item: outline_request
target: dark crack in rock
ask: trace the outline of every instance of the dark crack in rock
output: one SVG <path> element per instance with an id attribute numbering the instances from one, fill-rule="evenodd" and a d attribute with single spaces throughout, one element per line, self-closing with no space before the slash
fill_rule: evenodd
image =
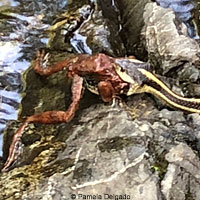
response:
<path id="1" fill-rule="evenodd" d="M 144 0 L 140 1 L 136 0 L 116 0 L 118 8 L 120 12 L 120 19 L 121 25 L 120 34 L 126 48 L 126 51 L 128 55 L 133 55 L 140 59 L 144 60 L 146 58 L 147 54 L 147 53 L 144 48 L 143 44 L 141 44 L 140 35 L 142 29 L 144 25 L 144 23 L 143 14 L 145 9 L 145 5 L 149 2 L 152 2 L 149 0 Z"/>

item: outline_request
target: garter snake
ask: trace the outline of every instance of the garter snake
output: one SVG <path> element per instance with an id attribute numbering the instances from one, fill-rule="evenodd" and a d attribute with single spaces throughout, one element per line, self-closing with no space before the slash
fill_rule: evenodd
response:
<path id="1" fill-rule="evenodd" d="M 117 59 L 114 61 L 118 64 L 115 65 L 115 69 L 118 74 L 121 78 L 123 80 L 130 83 L 130 87 L 128 93 L 127 91 L 127 95 L 131 95 L 137 93 L 149 93 L 155 96 L 166 103 L 171 107 L 185 111 L 185 112 L 198 113 L 200 114 L 200 99 L 183 97 L 177 94 L 171 90 L 169 88 L 165 83 L 158 79 L 156 75 L 150 71 L 150 65 L 147 63 L 142 62 L 134 59 Z"/>

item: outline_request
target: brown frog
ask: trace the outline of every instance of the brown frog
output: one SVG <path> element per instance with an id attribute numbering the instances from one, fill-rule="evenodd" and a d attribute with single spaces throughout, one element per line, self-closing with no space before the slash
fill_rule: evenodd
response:
<path id="1" fill-rule="evenodd" d="M 19 150 L 21 145 L 21 137 L 23 133 L 25 128 L 30 122 L 37 123 L 48 124 L 65 122 L 69 122 L 73 117 L 75 113 L 78 108 L 80 100 L 83 94 L 83 83 L 84 79 L 92 80 L 90 79 L 96 80 L 96 92 L 94 90 L 90 90 L 93 91 L 100 94 L 103 101 L 108 102 L 114 98 L 118 96 L 125 91 L 128 91 L 129 87 L 129 83 L 126 82 L 121 79 L 115 70 L 114 66 L 115 62 L 115 58 L 110 57 L 104 54 L 98 54 L 91 56 L 92 55 L 83 54 L 60 62 L 52 66 L 48 66 L 46 69 L 43 65 L 46 56 L 44 51 L 38 52 L 36 60 L 33 67 L 35 72 L 43 76 L 48 76 L 59 71 L 67 69 L 67 77 L 73 79 L 72 84 L 72 102 L 67 110 L 68 111 L 49 111 L 39 114 L 34 115 L 27 118 L 14 135 L 9 151 L 9 155 L 2 171 L 7 171 L 11 165 L 15 162 L 19 155 L 21 151 Z"/>
<path id="2" fill-rule="evenodd" d="M 36 59 L 33 67 L 36 73 L 40 74 L 42 76 L 48 76 L 62 70 L 67 70 L 67 77 L 72 79 L 72 102 L 66 111 L 49 111 L 27 117 L 27 118 L 14 135 L 9 150 L 9 155 L 2 171 L 8 171 L 14 164 L 21 153 L 21 137 L 26 126 L 30 123 L 37 123 L 48 124 L 68 122 L 73 118 L 79 106 L 79 103 L 83 95 L 83 83 L 85 79 L 88 86 L 89 83 L 88 89 L 93 92 L 100 95 L 104 102 L 109 102 L 115 98 L 120 98 L 120 94 L 130 95 L 137 93 L 147 92 L 152 94 L 164 101 L 172 107 L 188 112 L 193 112 L 200 113 L 200 99 L 189 98 L 181 97 L 173 92 L 150 71 L 150 64 L 142 62 L 133 57 L 123 58 L 114 58 L 102 53 L 94 55 L 83 54 L 61 61 L 54 65 L 46 67 L 44 66 L 46 62 L 46 56 L 44 51 L 38 51 Z M 90 81 L 94 83 L 94 85 L 89 85 Z"/>

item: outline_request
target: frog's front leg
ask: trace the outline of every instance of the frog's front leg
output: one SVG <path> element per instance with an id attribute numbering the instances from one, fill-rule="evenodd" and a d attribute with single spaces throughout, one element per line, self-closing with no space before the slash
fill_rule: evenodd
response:
<path id="1" fill-rule="evenodd" d="M 66 59 L 50 66 L 43 66 L 46 64 L 43 64 L 48 62 L 48 56 L 45 52 L 44 50 L 37 52 L 35 62 L 33 67 L 35 72 L 43 76 L 48 76 L 59 71 L 63 70 L 64 68 L 68 68 L 70 66 L 80 62 L 88 57 L 88 55 L 87 54 L 83 54 L 76 56 L 75 57 Z"/>
<path id="2" fill-rule="evenodd" d="M 21 137 L 23 133 L 26 126 L 30 123 L 34 123 L 51 124 L 56 123 L 69 122 L 73 117 L 75 113 L 78 108 L 80 100 L 82 96 L 83 82 L 83 78 L 79 77 L 78 75 L 74 75 L 74 77 L 72 85 L 72 102 L 67 110 L 68 111 L 49 111 L 39 114 L 33 115 L 27 118 L 14 135 L 9 150 L 9 154 L 6 162 L 2 171 L 8 171 L 9 169 L 12 165 L 18 159 L 21 149 Z"/>
<path id="3" fill-rule="evenodd" d="M 101 81 L 98 83 L 98 87 L 99 93 L 101 97 L 104 102 L 109 102 L 114 98 L 115 92 L 113 87 L 110 81 Z"/>

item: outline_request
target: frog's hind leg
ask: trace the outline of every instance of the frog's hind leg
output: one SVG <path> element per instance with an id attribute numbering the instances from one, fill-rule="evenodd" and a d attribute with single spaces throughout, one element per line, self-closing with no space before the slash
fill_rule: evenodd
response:
<path id="1" fill-rule="evenodd" d="M 15 163 L 19 156 L 21 151 L 21 137 L 25 129 L 29 123 L 34 123 L 51 124 L 56 123 L 69 122 L 73 117 L 75 113 L 78 108 L 80 100 L 82 96 L 83 84 L 83 78 L 82 78 L 77 75 L 75 75 L 73 80 L 72 87 L 72 102 L 67 110 L 68 111 L 50 111 L 44 112 L 40 114 L 33 115 L 27 118 L 23 124 L 22 124 L 14 135 L 9 150 L 9 154 L 6 162 L 2 171 L 8 171 L 13 164 L 14 163 Z"/>

